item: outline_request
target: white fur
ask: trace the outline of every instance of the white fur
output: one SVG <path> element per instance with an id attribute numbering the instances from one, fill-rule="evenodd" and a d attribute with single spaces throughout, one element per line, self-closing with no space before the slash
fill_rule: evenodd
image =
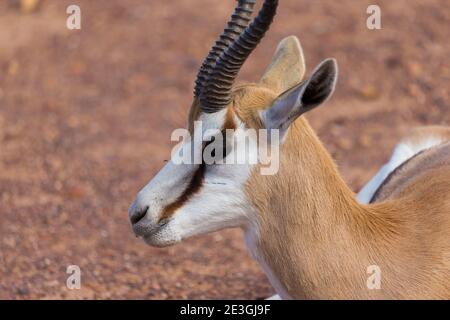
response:
<path id="1" fill-rule="evenodd" d="M 143 237 L 147 243 L 156 246 L 167 246 L 186 238 L 210 232 L 229 227 L 241 227 L 248 224 L 249 202 L 245 196 L 243 185 L 248 179 L 252 166 L 248 164 L 228 164 L 206 165 L 203 184 L 200 190 L 195 194 L 163 224 L 158 224 L 159 218 L 163 208 L 174 202 L 182 195 L 199 165 L 187 165 L 183 164 L 175 165 L 171 160 L 149 183 L 138 195 L 130 210 L 130 217 L 142 208 L 149 207 L 147 214 L 142 220 L 134 224 L 133 228 L 136 234 Z M 220 128 L 223 124 L 225 117 L 225 112 L 220 112 L 210 115 L 202 115 L 200 119 L 202 123 L 202 134 L 213 128 Z M 251 153 L 257 153 L 257 144 L 249 144 L 252 148 Z M 190 148 L 190 140 L 180 147 L 186 150 Z M 235 134 L 234 139 L 238 140 L 242 138 Z M 243 124 L 239 121 L 239 127 L 243 128 Z"/>
<path id="2" fill-rule="evenodd" d="M 244 165 L 223 165 L 207 166 L 203 186 L 200 192 L 192 196 L 190 200 L 175 213 L 171 222 L 172 230 L 179 240 L 197 235 L 211 232 L 230 227 L 239 227 L 247 223 L 248 219 L 248 201 L 244 194 L 242 185 L 247 179 L 249 172 L 248 166 Z"/>
<path id="3" fill-rule="evenodd" d="M 395 148 L 390 159 L 367 184 L 357 195 L 357 199 L 362 203 L 369 203 L 374 194 L 383 182 L 389 175 L 392 172 L 400 165 L 420 152 L 442 143 L 445 140 L 435 137 L 428 137 L 417 143 L 415 143 L 407 139 L 399 143 Z"/>
<path id="4" fill-rule="evenodd" d="M 188 202 L 175 213 L 171 222 L 171 232 L 174 232 L 177 238 L 181 240 L 196 235 L 211 232 L 230 227 L 242 227 L 248 224 L 251 218 L 249 214 L 252 212 L 244 191 L 244 184 L 247 180 L 253 166 L 246 164 L 220 164 L 206 166 L 204 181 L 201 191 L 191 197 Z M 258 151 L 255 144 L 249 144 L 255 147 L 248 152 L 254 153 Z M 239 128 L 244 128 L 243 123 L 236 119 Z M 241 139 L 235 135 L 234 140 Z"/>
<path id="5" fill-rule="evenodd" d="M 223 126 L 225 117 L 227 113 L 227 109 L 223 109 L 215 113 L 207 114 L 209 113 L 202 113 L 199 118 L 199 120 L 202 124 L 203 130 L 203 135 L 208 130 L 221 128 Z"/>
<path id="6" fill-rule="evenodd" d="M 245 240 L 247 248 L 254 260 L 258 262 L 261 267 L 266 275 L 270 283 L 277 293 L 277 294 L 267 299 L 268 300 L 280 300 L 284 299 L 287 300 L 291 300 L 291 298 L 286 291 L 284 287 L 269 266 L 264 259 L 260 252 L 258 244 L 259 238 L 259 233 L 257 223 L 254 223 L 248 227 L 245 231 Z"/>
<path id="7" fill-rule="evenodd" d="M 138 222 L 133 225 L 133 230 L 136 235 L 146 238 L 158 231 L 157 237 L 170 234 L 170 229 L 168 225 L 161 226 L 159 222 L 160 214 L 165 207 L 174 202 L 181 196 L 189 184 L 193 175 L 200 166 L 196 164 L 175 164 L 171 159 L 160 171 L 137 195 L 129 210 L 129 216 L 132 218 L 148 207 L 146 215 Z M 190 150 L 191 146 L 191 139 L 179 148 Z"/>

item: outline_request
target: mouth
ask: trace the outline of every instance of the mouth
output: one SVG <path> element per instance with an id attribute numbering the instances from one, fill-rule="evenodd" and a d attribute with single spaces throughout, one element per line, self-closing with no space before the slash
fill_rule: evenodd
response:
<path id="1" fill-rule="evenodd" d="M 163 237 L 160 236 L 159 233 L 155 233 L 151 235 L 143 237 L 144 242 L 148 245 L 153 247 L 162 248 L 166 247 L 171 246 L 181 241 L 178 239 Z"/>
<path id="2" fill-rule="evenodd" d="M 153 224 L 149 221 L 145 221 L 143 218 L 138 221 L 134 223 L 132 223 L 132 227 L 135 234 L 137 238 L 146 238 L 151 237 L 161 231 L 168 222 L 159 223 L 157 224 Z"/>
<path id="3" fill-rule="evenodd" d="M 174 233 L 171 229 L 170 220 L 164 220 L 153 226 L 150 222 L 146 222 L 142 219 L 137 223 L 133 225 L 133 230 L 137 238 L 142 238 L 145 242 L 145 243 L 151 246 L 160 247 L 164 247 L 172 245 L 180 241 L 180 240 L 174 237 Z"/>

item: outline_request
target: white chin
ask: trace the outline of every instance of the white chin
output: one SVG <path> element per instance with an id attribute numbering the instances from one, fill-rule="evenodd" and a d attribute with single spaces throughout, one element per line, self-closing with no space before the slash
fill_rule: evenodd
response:
<path id="1" fill-rule="evenodd" d="M 175 244 L 179 242 L 178 240 L 174 239 L 165 239 L 157 238 L 153 236 L 149 236 L 151 237 L 145 237 L 144 239 L 145 243 L 151 246 L 155 247 L 159 247 L 161 248 L 170 246 Z"/>
<path id="2" fill-rule="evenodd" d="M 158 247 L 165 247 L 173 245 L 181 241 L 180 237 L 177 237 L 176 235 L 167 224 L 165 226 L 156 231 L 156 232 L 149 235 L 143 237 L 145 243 L 151 246 Z"/>

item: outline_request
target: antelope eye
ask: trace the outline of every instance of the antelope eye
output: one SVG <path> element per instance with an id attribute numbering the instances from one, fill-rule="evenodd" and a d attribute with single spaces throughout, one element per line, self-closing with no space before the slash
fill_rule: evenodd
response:
<path id="1" fill-rule="evenodd" d="M 221 143 L 215 141 L 218 139 L 217 136 L 212 137 L 210 141 L 209 141 L 204 144 L 203 151 L 204 151 L 209 147 L 213 145 L 215 147 L 211 149 L 211 150 L 208 155 L 217 160 L 222 160 L 224 159 L 231 153 L 232 149 L 232 145 L 231 141 L 227 141 L 225 132 L 223 129 L 220 134 L 221 136 Z M 216 156 L 216 151 L 220 148 L 222 149 L 221 158 L 217 159 Z"/>

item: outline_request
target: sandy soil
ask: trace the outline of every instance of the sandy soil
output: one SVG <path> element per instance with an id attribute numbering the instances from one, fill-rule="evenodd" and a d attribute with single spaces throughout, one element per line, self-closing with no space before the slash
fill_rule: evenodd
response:
<path id="1" fill-rule="evenodd" d="M 163 164 L 170 154 L 170 134 L 173 129 L 184 126 L 192 95 L 193 82 L 198 66 L 232 10 L 235 1 L 211 0 L 179 0 L 175 1 L 117 0 L 43 0 L 37 8 L 22 11 L 15 0 L 0 1 L 0 299 L 53 298 L 121 298 L 144 299 L 189 298 L 262 298 L 274 293 L 264 275 L 248 256 L 240 230 L 228 230 L 187 241 L 177 246 L 164 249 L 150 248 L 133 236 L 127 218 L 127 209 L 135 194 Z M 387 158 L 396 141 L 413 125 L 449 123 L 450 51 L 450 2 L 446 0 L 416 0 L 377 1 L 383 11 L 383 30 L 370 31 L 365 27 L 367 6 L 374 1 L 283 0 L 278 17 L 271 31 L 241 73 L 241 81 L 256 81 L 268 63 L 277 42 L 287 35 L 296 34 L 303 43 L 309 71 L 322 59 L 333 55 L 339 61 L 341 74 L 336 94 L 327 106 L 311 113 L 308 117 L 339 165 L 344 178 L 357 191 Z M 75 2 L 82 8 L 82 31 L 70 31 L 65 28 L 66 7 Z M 66 288 L 66 266 L 79 265 L 82 271 L 82 290 L 72 292 Z"/>

